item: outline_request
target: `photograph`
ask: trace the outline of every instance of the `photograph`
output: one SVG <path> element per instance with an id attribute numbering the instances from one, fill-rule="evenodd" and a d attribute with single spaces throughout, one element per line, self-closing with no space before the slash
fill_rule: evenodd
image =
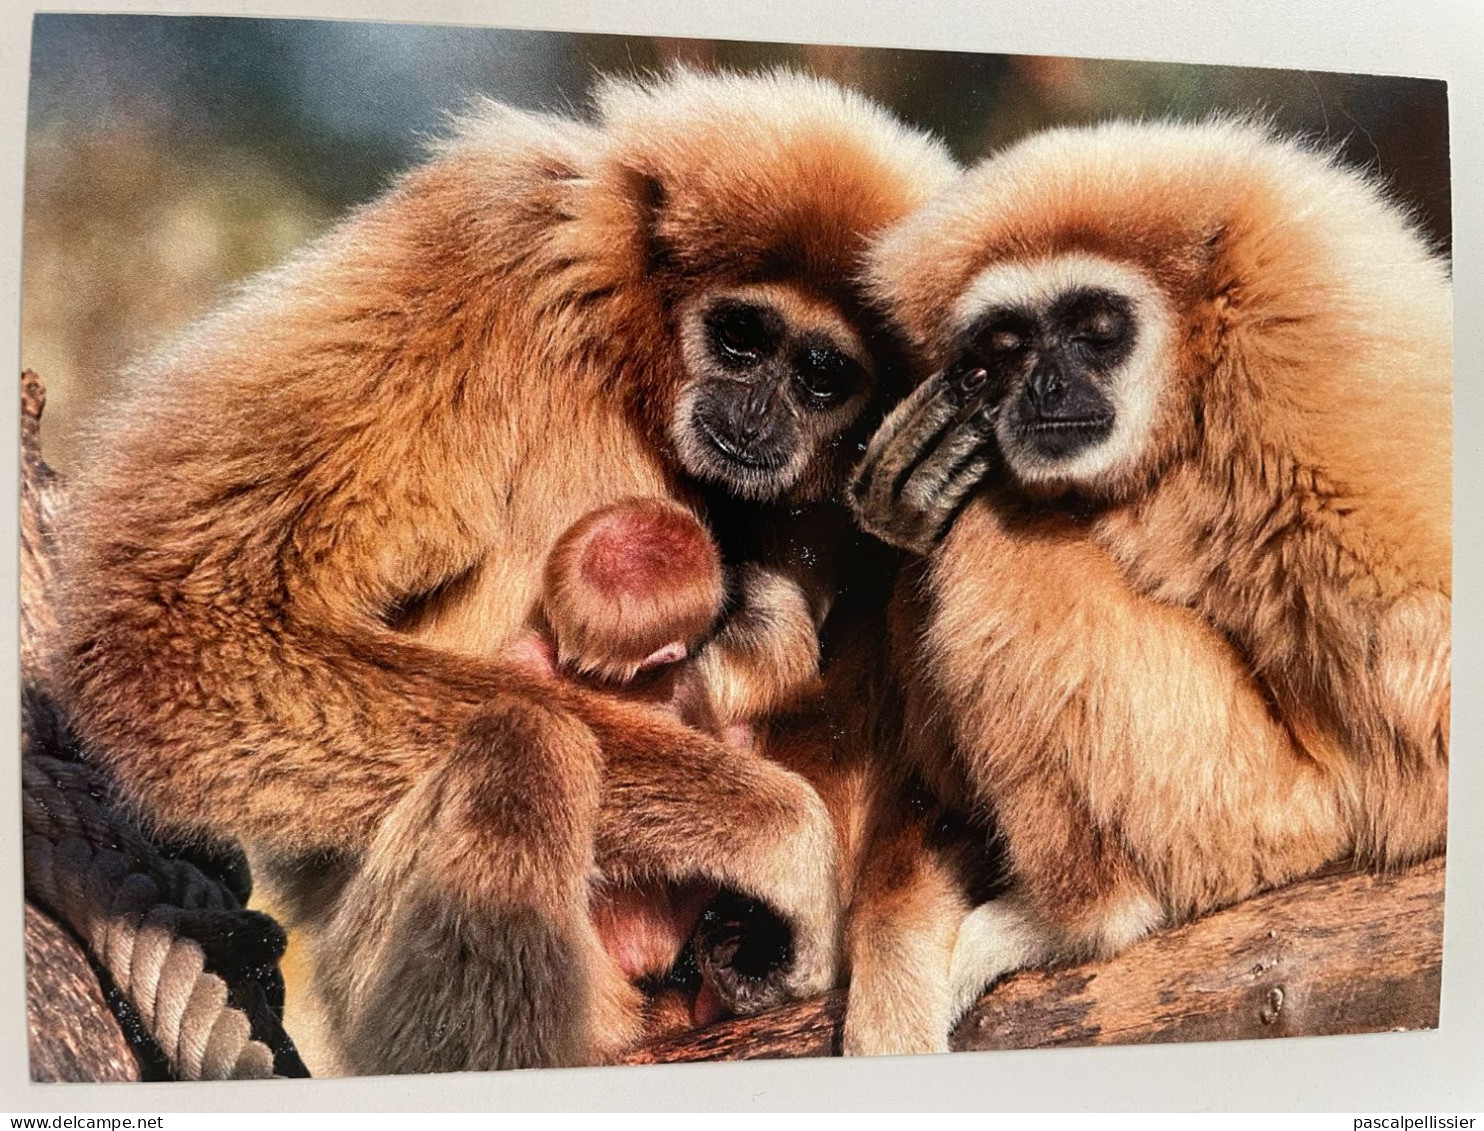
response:
<path id="1" fill-rule="evenodd" d="M 1117 59 L 319 19 L 41 12 L 30 30 L 20 273 L 20 743 L 28 1064 L 34 1082 L 258 1080 L 1235 1041 L 1436 1029 L 1442 992 L 1454 565 L 1453 226 L 1448 84 L 1439 78 Z"/>

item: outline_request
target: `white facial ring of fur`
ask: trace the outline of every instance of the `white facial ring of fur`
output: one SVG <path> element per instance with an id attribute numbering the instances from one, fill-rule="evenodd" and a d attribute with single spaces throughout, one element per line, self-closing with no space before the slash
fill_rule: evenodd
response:
<path id="1" fill-rule="evenodd" d="M 1107 393 L 1114 408 L 1114 425 L 1105 438 L 1064 458 L 1054 458 L 1030 448 L 1013 432 L 1004 412 L 996 422 L 996 437 L 1009 469 L 1023 484 L 1039 486 L 1087 486 L 1135 468 L 1147 447 L 1160 397 L 1167 384 L 1172 363 L 1169 349 L 1174 317 L 1164 296 L 1142 272 L 1127 264 L 1085 253 L 1070 253 L 1032 261 L 995 263 L 974 278 L 954 307 L 954 326 L 962 333 L 986 312 L 997 309 L 1012 309 L 1036 316 L 1044 315 L 1058 299 L 1072 291 L 1093 289 L 1111 292 L 1129 301 L 1137 334 L 1132 352 L 1118 367 Z"/>

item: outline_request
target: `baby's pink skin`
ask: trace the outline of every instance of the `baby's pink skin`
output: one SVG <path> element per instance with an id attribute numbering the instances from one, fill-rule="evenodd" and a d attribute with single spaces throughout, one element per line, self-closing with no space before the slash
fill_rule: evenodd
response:
<path id="1" fill-rule="evenodd" d="M 533 629 L 523 634 L 506 652 L 507 661 L 544 678 L 556 679 L 559 675 L 555 648 L 552 641 Z"/>
<path id="2" fill-rule="evenodd" d="M 601 887 L 591 897 L 590 912 L 603 949 L 612 957 L 629 982 L 665 975 L 674 965 L 716 890 L 712 885 L 700 882 L 680 885 L 662 883 L 657 885 Z M 693 1027 L 706 1026 L 726 1015 L 726 1009 L 713 987 L 703 981 L 690 1008 Z"/>
<path id="3" fill-rule="evenodd" d="M 528 630 L 506 651 L 506 657 L 510 662 L 534 672 L 546 678 L 557 678 L 561 675 L 553 642 L 535 630 Z M 687 646 L 683 641 L 674 641 L 655 651 L 640 664 L 639 671 L 642 673 L 685 660 L 689 654 Z"/>
<path id="4" fill-rule="evenodd" d="M 658 649 L 642 662 L 639 671 L 644 672 L 686 659 L 688 655 L 687 645 L 682 641 L 674 641 Z"/>
<path id="5" fill-rule="evenodd" d="M 552 679 L 566 678 L 557 664 L 554 645 L 550 640 L 532 629 L 525 634 L 506 652 L 509 661 L 543 678 Z M 750 751 L 754 749 L 757 737 L 756 727 L 747 722 L 733 722 L 723 726 L 718 737 L 727 745 L 739 751 Z M 641 666 L 641 672 L 648 672 L 686 660 L 690 654 L 685 643 L 676 641 L 663 647 L 647 658 Z M 636 697 L 646 701 L 654 701 L 652 695 L 636 693 Z M 619 686 L 613 689 L 620 693 L 623 687 Z"/>
<path id="6" fill-rule="evenodd" d="M 666 974 L 674 965 L 682 947 L 688 942 L 705 908 L 716 893 L 715 886 L 701 882 L 676 885 L 661 882 L 657 884 L 601 886 L 594 891 L 590 901 L 590 913 L 603 947 L 630 981 Z"/>

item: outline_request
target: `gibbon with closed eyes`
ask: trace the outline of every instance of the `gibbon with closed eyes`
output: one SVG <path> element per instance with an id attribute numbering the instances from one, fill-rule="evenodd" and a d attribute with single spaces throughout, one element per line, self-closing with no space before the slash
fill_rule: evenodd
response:
<path id="1" fill-rule="evenodd" d="M 811 505 L 839 487 L 876 394 L 880 336 L 853 280 L 867 237 L 907 214 L 955 172 L 942 148 L 853 93 L 801 75 L 711 76 L 681 72 L 657 81 L 605 83 L 592 123 L 486 105 L 391 189 L 133 374 L 133 393 L 101 426 L 71 521 L 65 619 L 72 711 L 129 796 L 161 828 L 241 839 L 285 914 L 306 933 L 337 1071 L 382 1072 L 588 1063 L 610 1058 L 638 1036 L 641 1009 L 623 931 L 603 893 L 627 885 L 712 885 L 764 902 L 785 926 L 786 953 L 762 978 L 784 995 L 817 991 L 834 978 L 838 925 L 833 834 L 819 798 L 800 777 L 649 706 L 534 672 L 505 651 L 539 623 L 543 567 L 557 537 L 582 515 L 629 496 L 678 499 L 704 516 L 723 548 L 779 508 Z"/>
<path id="2" fill-rule="evenodd" d="M 987 161 L 874 248 L 874 286 L 939 371 L 893 413 L 873 441 L 851 490 L 862 522 L 888 541 L 928 555 L 896 597 L 898 667 L 907 689 L 906 757 L 948 806 L 973 814 L 1002 837 L 1008 890 L 967 915 L 952 946 L 852 983 L 846 1045 L 854 1053 L 943 1048 L 951 1022 L 989 982 L 1013 968 L 1116 952 L 1151 931 L 1343 860 L 1386 869 L 1441 852 L 1445 843 L 1450 651 L 1451 302 L 1448 268 L 1374 182 L 1333 159 L 1243 123 L 1066 128 L 1036 136 Z M 894 1029 L 892 1001 L 936 1000 L 936 1014 Z M 950 890 L 935 905 L 951 919 L 964 905 Z"/>

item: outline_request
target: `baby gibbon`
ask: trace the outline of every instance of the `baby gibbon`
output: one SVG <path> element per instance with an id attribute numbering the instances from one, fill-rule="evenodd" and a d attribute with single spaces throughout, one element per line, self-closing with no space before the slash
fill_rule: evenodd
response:
<path id="1" fill-rule="evenodd" d="M 818 557 L 806 570 L 799 563 L 746 561 L 727 568 L 710 533 L 690 509 L 671 499 L 629 499 L 601 508 L 578 520 L 558 539 L 547 560 L 541 601 L 542 627 L 519 645 L 529 660 L 552 675 L 563 673 L 592 678 L 609 687 L 664 703 L 688 723 L 747 743 L 751 723 L 798 700 L 812 688 L 819 667 L 819 622 L 828 610 L 830 586 Z M 809 550 L 819 556 L 832 539 L 811 532 Z M 779 515 L 775 526 L 787 529 L 789 518 Z"/>
<path id="2" fill-rule="evenodd" d="M 938 371 L 892 414 L 873 440 L 851 490 L 862 523 L 885 540 L 927 556 L 896 596 L 898 669 L 906 687 L 905 757 L 946 803 L 1002 836 L 1008 890 L 964 919 L 952 953 L 919 954 L 915 966 L 853 980 L 846 1046 L 855 1053 L 944 1048 L 952 1021 L 994 978 L 1019 967 L 1114 953 L 1148 933 L 1340 861 L 1392 868 L 1442 851 L 1445 840 L 1450 683 L 1451 303 L 1448 267 L 1377 183 L 1324 154 L 1239 121 L 1200 124 L 1114 124 L 1041 133 L 990 159 L 875 245 L 870 268 L 875 288 Z M 889 1007 L 920 996 L 938 1002 L 934 1016 Z M 937 905 L 951 917 L 963 908 L 950 892 Z"/>

